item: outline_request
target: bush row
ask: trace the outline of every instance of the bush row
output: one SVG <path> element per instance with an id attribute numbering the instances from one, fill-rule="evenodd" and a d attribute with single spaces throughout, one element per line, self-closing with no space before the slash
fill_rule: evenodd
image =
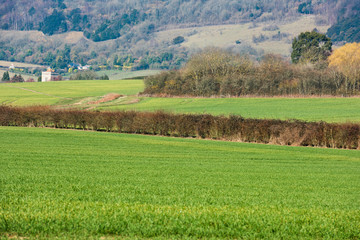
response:
<path id="1" fill-rule="evenodd" d="M 214 116 L 206 114 L 175 114 L 158 111 L 159 112 L 141 112 L 131 111 L 109 112 L 98 112 L 74 110 L 55 110 L 48 107 L 12 107 L 11 106 L 0 106 L 0 125 L 5 126 L 48 127 L 89 130 L 115 132 L 144 134 L 168 136 L 202 138 L 223 140 L 285 145 L 325 147 L 332 148 L 360 149 L 360 125 L 352 123 L 342 123 L 308 122 L 296 120 L 245 119 L 240 116 Z"/>

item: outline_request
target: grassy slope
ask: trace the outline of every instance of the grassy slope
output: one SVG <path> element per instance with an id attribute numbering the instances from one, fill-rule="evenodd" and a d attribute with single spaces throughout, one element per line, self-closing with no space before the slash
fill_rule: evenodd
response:
<path id="1" fill-rule="evenodd" d="M 2 172 L 0 176 L 0 234 L 32 236 L 39 235 L 47 238 L 57 235 L 68 237 L 72 235 L 86 236 L 93 235 L 101 236 L 114 235 L 148 237 L 160 236 L 167 238 L 174 236 L 234 238 L 316 238 L 347 239 L 360 237 L 360 151 L 354 151 L 273 146 L 226 142 L 107 133 L 61 130 L 0 127 L 0 168 Z"/>
<path id="2" fill-rule="evenodd" d="M 164 110 L 167 111 L 191 113 L 207 113 L 221 115 L 237 114 L 246 117 L 256 118 L 297 119 L 312 121 L 343 122 L 349 121 L 356 122 L 360 122 L 360 98 L 219 98 L 143 98 L 140 102 L 129 105 L 120 105 L 101 108 L 102 109 L 132 109 L 144 111 Z"/>
<path id="3" fill-rule="evenodd" d="M 291 23 L 284 23 L 286 24 L 268 22 L 266 23 L 259 23 L 254 27 L 252 23 L 244 24 L 236 24 L 212 26 L 178 29 L 164 31 L 157 33 L 155 39 L 159 41 L 164 41 L 171 42 L 176 37 L 180 35 L 185 37 L 186 41 L 181 45 L 192 49 L 203 48 L 208 46 L 229 47 L 233 46 L 240 47 L 245 44 L 250 45 L 258 50 L 262 49 L 266 52 L 279 54 L 289 56 L 291 48 L 291 43 L 294 37 L 298 36 L 302 32 L 307 31 L 311 31 L 315 28 L 322 32 L 326 32 L 329 26 L 320 26 L 315 24 L 315 16 L 303 16 L 296 21 Z M 253 36 L 259 36 L 261 33 L 269 37 L 270 39 L 262 43 L 254 44 L 252 40 Z M 272 41 L 271 37 L 279 32 L 289 34 L 289 36 L 280 41 Z M 273 31 L 262 31 L 263 27 L 268 25 L 277 25 L 280 29 Z M 234 44 L 238 39 L 243 43 L 239 45 Z"/>
<path id="4" fill-rule="evenodd" d="M 330 26 L 322 26 L 316 25 L 315 16 L 309 15 L 304 15 L 292 23 L 276 23 L 270 22 L 264 23 L 260 23 L 255 26 L 251 24 L 235 24 L 210 26 L 190 28 L 174 29 L 157 32 L 152 40 L 161 49 L 167 49 L 174 38 L 180 35 L 185 37 L 186 41 L 181 46 L 187 47 L 195 51 L 199 48 L 203 48 L 208 46 L 229 47 L 242 48 L 243 45 L 247 46 L 249 45 L 258 50 L 263 49 L 267 52 L 276 53 L 287 56 L 290 56 L 291 43 L 292 39 L 304 31 L 310 31 L 315 28 L 324 33 Z M 92 51 L 100 52 L 116 44 L 117 39 L 101 42 L 96 42 L 90 41 L 83 37 L 83 33 L 79 32 L 70 32 L 48 36 L 38 31 L 10 31 L 0 30 L 0 41 L 7 42 L 16 39 L 31 43 L 28 48 L 32 48 L 33 42 L 42 43 L 47 46 L 57 42 L 61 47 L 65 44 L 77 44 L 82 47 L 85 41 L 87 45 L 87 54 Z M 289 37 L 279 41 L 274 41 L 268 40 L 258 44 L 252 43 L 252 37 L 262 34 L 270 37 L 279 32 L 289 34 Z M 278 25 L 280 29 L 271 32 L 262 30 L 263 27 L 268 25 Z M 239 45 L 234 44 L 237 39 L 243 43 Z M 136 49 L 139 46 L 132 46 Z M 14 43 L 16 47 L 17 42 Z"/>
<path id="5" fill-rule="evenodd" d="M 117 93 L 127 95 L 135 94 L 143 89 L 143 80 L 104 81 L 98 80 L 100 81 L 69 81 L 55 82 L 33 83 L 25 83 L 3 84 L 0 85 L 0 103 L 3 103 L 15 105 L 53 105 L 58 103 L 71 102 L 72 100 L 78 100 L 85 97 L 94 96 L 101 96 L 110 93 Z M 19 87 L 37 91 L 37 93 L 28 91 L 23 89 L 19 89 Z M 70 98 L 72 99 L 65 99 Z"/>

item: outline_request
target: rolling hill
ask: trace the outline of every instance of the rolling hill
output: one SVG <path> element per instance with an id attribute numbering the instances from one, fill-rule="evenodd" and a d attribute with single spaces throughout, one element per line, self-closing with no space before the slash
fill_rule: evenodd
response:
<path id="1" fill-rule="evenodd" d="M 142 39 L 132 44 L 121 45 L 122 38 L 98 42 L 87 39 L 82 32 L 74 31 L 48 36 L 39 31 L 30 31 L 0 30 L 0 43 L 2 47 L 0 51 L 0 58 L 3 51 L 6 56 L 2 59 L 7 60 L 50 65 L 56 61 L 56 55 L 61 54 L 67 46 L 71 49 L 68 58 L 69 62 L 80 62 L 95 65 L 107 65 L 112 66 L 125 63 L 117 63 L 115 59 L 125 58 L 124 62 L 129 60 L 127 56 L 131 56 L 131 64 L 139 66 L 139 70 L 149 68 L 164 69 L 178 67 L 187 60 L 189 55 L 208 46 L 215 46 L 225 48 L 235 52 L 249 54 L 255 56 L 260 56 L 264 53 L 276 53 L 286 57 L 290 56 L 292 39 L 303 31 L 310 31 L 316 29 L 325 33 L 330 25 L 317 24 L 317 16 L 306 15 L 298 17 L 295 21 L 279 23 L 273 21 L 254 24 L 250 23 L 233 24 L 193 27 L 167 29 L 153 33 L 147 40 Z M 178 36 L 184 37 L 184 42 L 175 45 L 171 42 Z M 146 66 L 142 66 L 142 61 L 146 61 Z M 254 40 L 263 36 L 263 40 Z"/>
<path id="2" fill-rule="evenodd" d="M 292 38 L 302 31 L 310 31 L 314 29 L 324 32 L 335 22 L 340 10 L 347 9 L 341 13 L 347 15 L 352 13 L 347 6 L 351 6 L 353 0 L 331 1 L 299 1 L 295 0 L 257 1 L 243 0 L 239 1 L 223 0 L 219 1 L 171 0 L 133 1 L 115 0 L 111 1 L 63 0 L 7 1 L 1 0 L 0 10 L 0 60 L 14 61 L 50 65 L 56 68 L 70 62 L 85 64 L 113 66 L 128 64 L 138 70 L 150 68 L 163 69 L 176 68 L 186 61 L 191 54 L 206 46 L 218 46 L 259 57 L 265 52 L 274 52 L 288 57 Z M 179 36 L 184 38 L 185 42 L 177 43 L 173 40 Z M 61 55 L 61 60 L 55 57 Z"/>

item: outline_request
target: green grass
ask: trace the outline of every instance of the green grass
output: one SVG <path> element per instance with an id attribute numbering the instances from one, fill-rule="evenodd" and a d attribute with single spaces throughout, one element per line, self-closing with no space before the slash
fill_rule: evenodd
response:
<path id="1" fill-rule="evenodd" d="M 162 110 L 180 113 L 206 113 L 218 115 L 227 115 L 234 114 L 249 118 L 290 119 L 297 119 L 309 121 L 346 122 L 360 122 L 360 97 L 346 98 L 231 98 L 152 98 L 131 96 L 100 104 L 101 105 L 86 104 L 87 102 L 97 100 L 107 93 L 117 93 L 125 95 L 134 95 L 143 90 L 144 85 L 142 80 L 129 80 L 113 81 L 109 81 L 70 81 L 39 83 L 26 83 L 0 84 L 0 103 L 10 104 L 18 106 L 31 105 L 59 105 L 83 108 L 95 108 L 101 110 L 132 110 L 149 111 Z M 81 102 L 84 98 L 83 104 L 68 105 Z M 27 91 L 33 90 L 37 92 Z"/>
<path id="2" fill-rule="evenodd" d="M 33 83 L 24 83 L 0 84 L 0 103 L 10 104 L 19 106 L 28 105 L 52 105 L 73 102 L 82 98 L 94 96 L 102 96 L 108 93 L 117 93 L 125 95 L 129 95 L 136 94 L 143 89 L 143 80 L 135 80 L 107 81 L 95 80 L 93 81 L 68 81 Z M 37 91 L 35 92 L 27 91 L 32 90 Z M 21 89 L 19 88 L 26 88 L 27 90 Z"/>
<path id="3" fill-rule="evenodd" d="M 118 105 L 100 108 L 101 109 L 131 109 L 143 111 L 147 111 L 162 110 L 174 112 L 197 113 L 206 113 L 218 115 L 225 115 L 234 114 L 249 118 L 289 119 L 298 119 L 310 121 L 344 122 L 348 121 L 355 122 L 360 122 L 360 98 L 142 98 L 138 103 Z"/>
<path id="4" fill-rule="evenodd" d="M 9 237 L 20 236 L 39 238 L 98 238 L 102 236 L 110 237 L 149 238 L 230 238 L 253 239 L 257 238 L 272 239 L 360 239 L 360 151 L 289 147 L 188 139 L 65 130 L 0 127 L 0 235 Z"/>

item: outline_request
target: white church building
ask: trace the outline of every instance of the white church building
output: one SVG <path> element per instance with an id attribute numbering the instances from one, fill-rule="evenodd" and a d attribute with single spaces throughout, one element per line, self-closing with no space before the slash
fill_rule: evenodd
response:
<path id="1" fill-rule="evenodd" d="M 55 73 L 54 73 L 52 69 L 50 68 L 48 68 L 47 71 L 42 72 L 41 82 L 42 80 L 42 82 L 46 82 L 53 81 L 55 77 L 56 78 L 59 75 Z"/>

